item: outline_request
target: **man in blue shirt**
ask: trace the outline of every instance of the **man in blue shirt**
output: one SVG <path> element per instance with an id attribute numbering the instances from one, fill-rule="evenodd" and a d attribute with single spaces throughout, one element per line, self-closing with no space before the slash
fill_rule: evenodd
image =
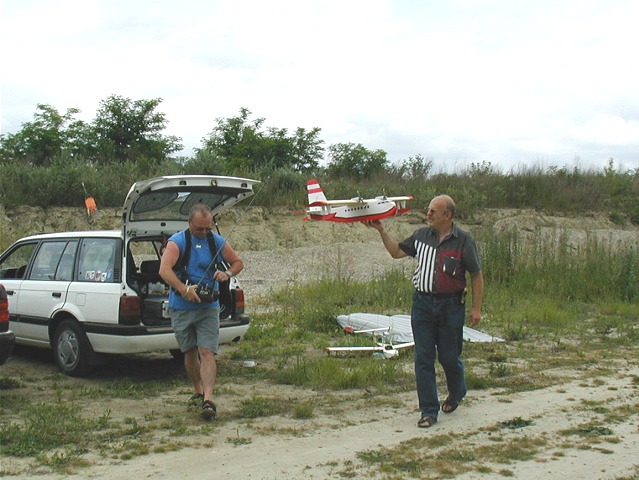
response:
<path id="1" fill-rule="evenodd" d="M 364 222 L 368 226 L 375 228 L 380 234 L 385 247 L 393 258 L 415 257 L 417 263 L 413 277 L 414 293 L 411 314 L 411 324 L 415 346 L 415 364 L 416 384 L 421 415 L 418 425 L 421 429 L 435 425 L 440 408 L 436 382 L 435 362 L 437 358 L 444 369 L 449 394 L 440 409 L 445 413 L 452 413 L 467 393 L 463 364 L 461 358 L 465 317 L 464 297 L 466 285 L 466 272 L 470 274 L 472 293 L 472 302 L 469 319 L 469 326 L 475 326 L 480 322 L 484 284 L 480 261 L 475 242 L 470 234 L 453 223 L 455 204 L 452 198 L 446 195 L 438 195 L 430 202 L 427 213 L 427 227 L 420 228 L 402 242 L 398 242 L 387 233 L 380 221 Z"/>
<path id="2" fill-rule="evenodd" d="M 178 232 L 170 237 L 162 256 L 159 273 L 171 289 L 169 295 L 169 312 L 177 341 L 180 349 L 184 354 L 185 367 L 195 389 L 195 393 L 190 400 L 191 405 L 202 401 L 202 417 L 210 420 L 216 416 L 216 407 L 212 400 L 217 370 L 215 356 L 218 352 L 219 336 L 219 301 L 214 297 L 207 302 L 196 293 L 196 286 L 206 286 L 210 291 L 219 292 L 218 282 L 229 281 L 230 277 L 238 274 L 244 267 L 243 261 L 223 237 L 212 232 L 213 213 L 207 205 L 197 204 L 192 207 L 189 213 L 188 230 Z M 185 252 L 189 241 L 190 245 L 188 258 L 182 272 L 175 272 L 174 268 Z M 223 260 L 231 266 L 225 271 L 219 271 L 215 265 Z M 211 252 L 210 235 L 215 245 L 215 251 Z"/>

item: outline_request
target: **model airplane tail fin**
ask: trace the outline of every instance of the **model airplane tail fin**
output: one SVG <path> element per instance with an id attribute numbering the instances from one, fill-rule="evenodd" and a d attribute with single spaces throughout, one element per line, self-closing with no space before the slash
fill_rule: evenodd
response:
<path id="1" fill-rule="evenodd" d="M 307 186 L 308 200 L 309 205 L 319 205 L 326 204 L 327 199 L 323 192 L 322 188 L 320 186 L 318 180 L 312 179 L 307 182 Z"/>

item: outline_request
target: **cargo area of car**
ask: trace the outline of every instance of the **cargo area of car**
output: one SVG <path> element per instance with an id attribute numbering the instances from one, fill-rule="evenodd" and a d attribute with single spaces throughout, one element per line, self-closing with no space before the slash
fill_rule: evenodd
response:
<path id="1" fill-rule="evenodd" d="M 152 326 L 170 325 L 170 318 L 168 310 L 168 304 L 169 288 L 162 278 L 159 273 L 161 253 L 166 240 L 162 239 L 131 240 L 127 253 L 127 284 L 139 295 L 142 321 L 145 325 Z M 232 292 L 229 283 L 219 283 L 220 321 L 229 320 L 233 313 L 235 301 L 234 296 L 238 292 Z"/>

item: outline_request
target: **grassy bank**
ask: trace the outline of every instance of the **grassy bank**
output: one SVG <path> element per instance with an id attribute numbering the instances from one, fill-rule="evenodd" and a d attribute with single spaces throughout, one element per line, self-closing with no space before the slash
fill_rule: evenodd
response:
<path id="1" fill-rule="evenodd" d="M 328 198 L 351 198 L 360 195 L 366 199 L 380 195 L 414 195 L 413 208 L 425 208 L 434 194 L 447 193 L 457 200 L 460 217 L 466 217 L 483 208 L 533 208 L 541 211 L 581 213 L 592 211 L 601 212 L 620 224 L 629 223 L 639 224 L 639 171 L 622 171 L 611 159 L 603 169 L 585 169 L 578 166 L 566 167 L 536 165 L 521 167 L 505 172 L 494 167 L 488 162 L 474 163 L 453 172 L 436 171 L 431 161 L 423 161 L 417 165 L 409 160 L 399 165 L 388 165 L 383 172 L 369 176 L 330 176 L 330 170 L 320 169 L 312 174 L 292 171 L 288 169 L 275 169 L 220 171 L 214 163 L 181 162 L 170 159 L 160 163 L 111 165 L 88 165 L 80 159 L 70 158 L 50 166 L 34 166 L 17 163 L 3 165 L 3 173 L 0 179 L 0 204 L 11 208 L 19 205 L 40 206 L 82 206 L 86 192 L 95 198 L 99 207 L 120 207 L 131 185 L 137 181 L 157 176 L 181 174 L 221 174 L 252 178 L 262 182 L 256 189 L 256 195 L 248 201 L 254 206 L 301 208 L 306 205 L 306 181 L 313 176 L 321 182 Z"/>

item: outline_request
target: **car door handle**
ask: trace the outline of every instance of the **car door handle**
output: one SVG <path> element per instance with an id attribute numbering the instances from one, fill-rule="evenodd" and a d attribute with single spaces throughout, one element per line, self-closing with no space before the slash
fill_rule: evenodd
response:
<path id="1" fill-rule="evenodd" d="M 53 291 L 52 296 L 56 298 L 61 298 L 62 294 L 61 292 L 54 292 Z"/>

